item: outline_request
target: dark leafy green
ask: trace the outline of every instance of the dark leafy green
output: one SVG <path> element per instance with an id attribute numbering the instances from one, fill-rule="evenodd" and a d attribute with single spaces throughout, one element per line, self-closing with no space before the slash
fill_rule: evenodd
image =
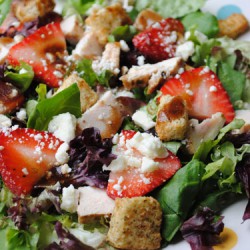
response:
<path id="1" fill-rule="evenodd" d="M 196 201 L 199 193 L 202 187 L 202 178 L 204 171 L 204 164 L 197 160 L 193 160 L 178 171 L 171 180 L 166 183 L 164 187 L 155 194 L 155 198 L 158 200 L 161 205 L 163 212 L 163 226 L 162 235 L 165 241 L 170 242 L 174 236 L 179 229 L 189 213 L 192 207 Z"/>
<path id="2" fill-rule="evenodd" d="M 48 127 L 48 125 L 52 118 L 57 115 L 68 112 L 78 117 L 81 115 L 80 96 L 80 92 L 77 84 L 74 84 L 69 87 L 48 99 L 42 100 L 38 103 L 28 119 L 28 123 L 27 124 L 28 128 L 33 128 L 39 130 L 46 130 Z"/>
<path id="3" fill-rule="evenodd" d="M 26 91 L 30 86 L 34 77 L 34 72 L 31 66 L 26 63 L 22 62 L 21 61 L 21 65 L 13 68 L 13 69 L 4 72 L 5 77 L 6 77 L 11 80 L 16 87 L 19 88 L 22 93 Z"/>
<path id="4" fill-rule="evenodd" d="M 214 38 L 218 33 L 219 32 L 218 21 L 216 17 L 210 13 L 197 11 L 189 14 L 183 17 L 181 20 L 186 30 L 188 30 L 192 27 L 195 27 L 195 29 L 201 32 L 207 36 L 209 38 Z"/>

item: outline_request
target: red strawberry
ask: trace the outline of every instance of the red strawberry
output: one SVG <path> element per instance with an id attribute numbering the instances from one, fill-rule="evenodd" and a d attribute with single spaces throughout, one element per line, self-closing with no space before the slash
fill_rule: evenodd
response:
<path id="1" fill-rule="evenodd" d="M 210 117 L 214 114 L 221 111 L 224 115 L 227 123 L 231 122 L 234 119 L 235 115 L 234 109 L 230 101 L 229 97 L 222 84 L 214 72 L 204 67 L 199 68 L 193 69 L 185 72 L 181 74 L 179 78 L 172 78 L 165 83 L 161 89 L 162 95 L 169 95 L 174 96 L 179 95 L 186 101 L 189 114 L 191 117 L 196 118 L 202 120 Z"/>
<path id="2" fill-rule="evenodd" d="M 182 36 L 184 32 L 184 28 L 182 24 L 179 20 L 171 18 L 167 18 L 158 23 L 154 24 L 149 28 L 135 36 L 132 41 L 136 49 L 140 51 L 145 57 L 151 61 L 156 62 L 171 58 L 175 56 L 178 39 L 181 33 Z"/>
<path id="3" fill-rule="evenodd" d="M 19 196 L 22 194 L 29 194 L 35 183 L 41 179 L 49 169 L 51 169 L 56 163 L 55 155 L 62 142 L 52 135 L 51 133 L 36 131 L 32 129 L 18 128 L 16 130 L 9 128 L 0 130 L 0 173 L 5 184 L 13 193 Z"/>
<path id="4" fill-rule="evenodd" d="M 159 165 L 156 169 L 151 172 L 146 172 L 142 173 L 140 168 L 132 166 L 129 166 L 129 168 L 122 170 L 118 172 L 110 172 L 109 182 L 107 188 L 107 193 L 111 198 L 122 197 L 132 197 L 143 196 L 162 184 L 164 182 L 172 177 L 181 166 L 180 160 L 174 155 L 169 151 L 167 157 L 163 158 L 157 158 L 153 160 L 159 163 Z M 125 142 L 130 139 L 134 136 L 136 132 L 132 131 L 122 131 L 122 137 L 125 138 Z M 123 140 L 121 138 L 118 144 L 118 151 L 122 154 L 126 154 L 126 147 Z M 133 156 L 139 159 L 143 159 L 143 155 L 138 151 L 134 148 Z"/>
<path id="5" fill-rule="evenodd" d="M 17 44 L 12 47 L 9 52 L 7 59 L 9 63 L 14 66 L 18 66 L 22 60 L 32 66 L 36 77 L 41 81 L 43 81 L 47 84 L 52 87 L 58 87 L 60 82 L 63 78 L 65 71 L 64 67 L 65 63 L 63 59 L 66 49 L 66 44 L 65 39 L 60 27 L 60 23 L 51 23 L 47 25 L 40 28 Z"/>

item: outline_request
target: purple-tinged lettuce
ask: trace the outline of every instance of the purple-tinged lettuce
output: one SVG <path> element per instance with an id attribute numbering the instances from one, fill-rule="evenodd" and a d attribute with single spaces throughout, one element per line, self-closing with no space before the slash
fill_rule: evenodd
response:
<path id="1" fill-rule="evenodd" d="M 94 186 L 101 188 L 106 187 L 109 176 L 109 171 L 103 171 L 103 165 L 108 165 L 117 157 L 113 154 L 111 152 L 113 144 L 111 139 L 102 139 L 99 130 L 95 128 L 88 128 L 83 130 L 81 135 L 77 137 L 70 142 L 70 152 L 69 150 L 70 159 L 68 164 L 72 168 L 72 172 L 69 178 L 65 183 L 72 184 L 76 187 L 85 185 Z"/>
<path id="2" fill-rule="evenodd" d="M 224 225 L 222 221 L 224 216 L 219 216 L 215 214 L 215 212 L 206 207 L 199 209 L 195 215 L 186 221 L 184 223 L 181 228 L 181 232 L 183 237 L 190 245 L 192 250 L 211 250 L 213 246 L 219 243 L 219 234 L 223 231 Z"/>

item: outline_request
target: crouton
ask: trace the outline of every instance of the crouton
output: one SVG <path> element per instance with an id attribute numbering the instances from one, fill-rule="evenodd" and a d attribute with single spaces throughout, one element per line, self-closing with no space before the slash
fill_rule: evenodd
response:
<path id="1" fill-rule="evenodd" d="M 91 127 L 95 127 L 99 129 L 101 134 L 102 138 L 109 138 L 115 135 L 118 131 L 122 123 L 123 119 L 122 108 L 123 108 L 120 104 L 116 99 L 114 95 L 111 91 L 107 91 L 93 106 L 84 113 L 82 115 L 77 121 L 77 130 L 80 134 L 83 129 Z"/>
<path id="2" fill-rule="evenodd" d="M 249 28 L 249 24 L 247 19 L 246 18 L 243 14 L 235 13 L 223 20 L 219 20 L 219 35 L 222 36 L 227 36 L 234 39 L 236 38 L 243 33 Z"/>
<path id="3" fill-rule="evenodd" d="M 85 80 L 81 78 L 75 73 L 74 73 L 64 80 L 62 85 L 59 88 L 55 94 L 56 94 L 65 89 L 74 83 L 77 83 L 78 86 L 80 91 L 80 95 L 81 109 L 82 113 L 84 112 L 96 102 L 98 98 L 97 94 L 91 88 L 85 81 Z"/>
<path id="4" fill-rule="evenodd" d="M 87 186 L 85 187 L 81 187 L 78 189 L 79 195 L 79 204 L 77 208 L 78 218 L 79 223 L 87 223 L 94 220 L 99 219 L 103 216 L 111 216 L 115 206 L 115 204 L 114 200 L 109 197 L 106 192 L 106 190 L 98 188 Z"/>
<path id="5" fill-rule="evenodd" d="M 125 88 L 129 90 L 133 88 L 142 86 L 144 87 L 148 85 L 148 94 L 153 93 L 154 90 L 158 87 L 162 80 L 166 80 L 169 76 L 177 73 L 182 64 L 182 60 L 180 57 L 176 57 L 154 64 L 147 64 L 140 66 L 134 66 L 130 68 L 128 72 L 120 78 Z"/>
<path id="6" fill-rule="evenodd" d="M 118 42 L 114 42 L 112 43 L 108 43 L 106 44 L 105 49 L 100 60 L 97 60 L 93 62 L 93 68 L 97 73 L 101 73 L 101 72 L 106 70 L 110 71 L 113 75 L 118 75 L 120 71 L 120 54 L 121 48 L 120 50 L 120 45 Z"/>
<path id="7" fill-rule="evenodd" d="M 54 10 L 55 4 L 54 0 L 42 0 L 44 1 L 36 0 L 21 0 L 19 1 L 14 1 L 12 5 L 12 10 L 14 14 L 18 19 L 19 21 L 24 22 L 28 22 L 34 20 L 38 17 L 44 16 L 46 14 Z"/>
<path id="8" fill-rule="evenodd" d="M 110 226 L 107 236 L 107 240 L 109 244 L 116 248 L 121 249 L 132 249 L 137 250 L 141 249 L 145 250 L 150 249 L 159 249 L 160 247 L 161 239 L 160 230 L 162 218 L 162 213 L 159 202 L 151 197 L 137 197 L 133 198 L 117 198 L 115 201 L 115 208 L 111 217 Z"/>
<path id="9" fill-rule="evenodd" d="M 200 146 L 201 142 L 209 140 L 214 140 L 218 134 L 220 129 L 224 126 L 225 122 L 225 119 L 222 113 L 217 113 L 215 114 L 211 116 L 213 117 L 203 120 L 200 124 L 197 119 L 193 119 L 189 120 L 188 128 L 186 136 L 187 138 L 187 149 L 190 154 L 194 154 L 198 148 Z"/>
<path id="10" fill-rule="evenodd" d="M 68 17 L 61 22 L 61 28 L 67 41 L 72 44 L 75 45 L 76 45 L 83 36 L 84 32 L 83 25 L 81 21 L 77 15 L 76 14 Z"/>
<path id="11" fill-rule="evenodd" d="M 90 31 L 86 31 L 80 40 L 77 44 L 75 48 L 72 52 L 73 57 L 77 60 L 83 58 L 95 59 L 97 57 L 101 56 L 103 50 L 102 47 L 99 43 L 97 37 L 94 32 Z"/>
<path id="12" fill-rule="evenodd" d="M 108 42 L 108 37 L 116 27 L 127 24 L 131 24 L 131 21 L 125 10 L 124 10 L 120 4 L 115 4 L 104 8 L 103 8 L 92 13 L 85 21 L 86 24 L 91 31 L 95 32 L 96 35 L 100 44 L 103 46 Z"/>
<path id="13" fill-rule="evenodd" d="M 188 114 L 185 101 L 179 96 L 175 96 L 165 95 L 167 96 L 162 96 L 160 100 L 160 104 L 158 109 L 155 128 L 158 135 L 160 139 L 165 141 L 176 140 L 180 140 L 184 139 L 186 132 L 188 124 Z"/>
<path id="14" fill-rule="evenodd" d="M 137 30 L 142 31 L 150 27 L 152 24 L 156 22 L 160 22 L 163 18 L 162 16 L 152 10 L 148 9 L 144 9 L 146 10 L 141 11 L 138 16 L 137 16 L 135 20 L 134 25 Z"/>

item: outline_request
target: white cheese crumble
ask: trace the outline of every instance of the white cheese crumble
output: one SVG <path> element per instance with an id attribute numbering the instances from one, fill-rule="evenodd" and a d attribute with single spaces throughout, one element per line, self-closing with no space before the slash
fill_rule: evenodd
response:
<path id="1" fill-rule="evenodd" d="M 77 211 L 77 207 L 79 195 L 78 191 L 75 189 L 74 188 L 72 184 L 68 187 L 64 187 L 62 191 L 62 196 L 61 209 L 62 209 L 68 212 L 73 213 Z"/>
<path id="2" fill-rule="evenodd" d="M 139 151 L 142 155 L 148 157 L 152 159 L 157 158 L 163 158 L 167 157 L 168 153 L 166 149 L 158 137 L 153 136 L 152 134 L 144 133 L 137 132 L 133 137 L 132 139 L 128 140 L 126 144 L 128 148 L 134 148 Z"/>
<path id="3" fill-rule="evenodd" d="M 69 166 L 68 164 L 64 164 L 61 166 L 61 170 L 62 174 L 67 174 L 71 172 L 72 170 Z"/>
<path id="4" fill-rule="evenodd" d="M 125 52 L 128 52 L 130 49 L 128 45 L 124 40 L 120 40 L 120 42 L 121 50 Z"/>
<path id="5" fill-rule="evenodd" d="M 17 118 L 22 121 L 24 121 L 28 118 L 27 117 L 26 109 L 22 108 L 16 113 Z"/>
<path id="6" fill-rule="evenodd" d="M 68 142 L 72 140 L 75 136 L 76 126 L 76 117 L 73 115 L 69 113 L 64 113 L 53 117 L 48 126 L 48 131 L 52 133 L 59 139 L 63 141 Z"/>
<path id="7" fill-rule="evenodd" d="M 12 124 L 11 119 L 6 116 L 2 114 L 0 114 L 0 128 L 6 127 L 4 128 L 11 127 Z"/>
<path id="8" fill-rule="evenodd" d="M 132 119 L 136 125 L 142 128 L 143 128 L 144 131 L 148 130 L 154 127 L 156 124 L 148 114 L 148 113 L 142 110 L 138 110 L 133 114 Z"/>
<path id="9" fill-rule="evenodd" d="M 60 165 L 67 163 L 69 159 L 69 156 L 67 152 L 69 148 L 69 145 L 68 144 L 64 142 L 64 143 L 61 144 L 58 149 L 55 155 L 55 157 L 57 161 Z"/>
<path id="10" fill-rule="evenodd" d="M 147 157 L 143 157 L 142 159 L 141 172 L 144 173 L 148 172 L 152 172 L 157 169 L 159 168 L 159 163 Z"/>
<path id="11" fill-rule="evenodd" d="M 176 56 L 178 56 L 182 57 L 182 59 L 186 61 L 189 57 L 193 55 L 194 51 L 194 43 L 191 41 L 186 41 L 186 42 L 177 46 L 176 52 Z"/>

